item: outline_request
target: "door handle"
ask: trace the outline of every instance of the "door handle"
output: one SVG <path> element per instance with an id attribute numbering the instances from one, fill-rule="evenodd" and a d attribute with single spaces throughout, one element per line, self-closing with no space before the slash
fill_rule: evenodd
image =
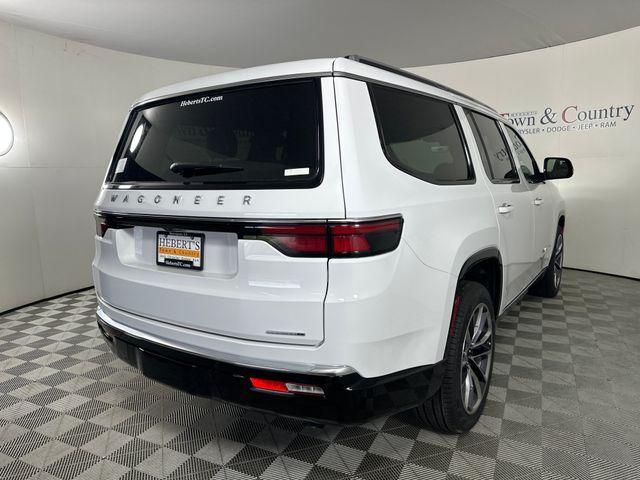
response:
<path id="1" fill-rule="evenodd" d="M 538 197 L 534 199 L 533 203 L 535 206 L 539 206 L 543 204 L 544 202 L 544 200 L 542 198 Z"/>
<path id="2" fill-rule="evenodd" d="M 514 210 L 514 206 L 512 204 L 506 203 L 501 204 L 503 205 L 498 206 L 497 210 L 499 214 L 506 214 L 511 212 Z"/>

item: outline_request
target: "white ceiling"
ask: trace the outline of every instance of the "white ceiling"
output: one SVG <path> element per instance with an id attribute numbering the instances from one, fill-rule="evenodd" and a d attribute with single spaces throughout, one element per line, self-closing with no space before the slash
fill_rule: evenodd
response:
<path id="1" fill-rule="evenodd" d="M 418 66 L 482 58 L 537 49 L 592 37 L 640 25 L 640 0 L 631 0 L 0 0 L 0 19 L 70 39 L 117 50 L 168 59 L 232 67 L 241 67 L 297 59 L 357 53 L 401 66 Z"/>

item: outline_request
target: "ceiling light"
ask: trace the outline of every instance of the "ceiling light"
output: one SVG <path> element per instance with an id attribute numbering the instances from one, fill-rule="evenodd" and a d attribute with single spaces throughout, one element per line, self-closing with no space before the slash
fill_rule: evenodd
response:
<path id="1" fill-rule="evenodd" d="M 14 139 L 14 135 L 13 130 L 11 124 L 6 116 L 0 111 L 0 156 L 4 155 L 9 152 L 13 145 Z"/>

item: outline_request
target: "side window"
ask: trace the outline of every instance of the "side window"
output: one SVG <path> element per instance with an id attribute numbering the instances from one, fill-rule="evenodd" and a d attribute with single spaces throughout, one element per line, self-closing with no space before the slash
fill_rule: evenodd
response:
<path id="1" fill-rule="evenodd" d="M 475 177 L 468 159 L 452 104 L 425 96 L 370 83 L 369 87 L 381 141 L 386 156 L 393 165 L 411 175 L 431 183 L 472 183 Z"/>
<path id="2" fill-rule="evenodd" d="M 467 110 L 466 114 L 473 131 L 483 162 L 488 177 L 495 183 L 519 183 L 519 177 L 516 169 L 510 154 L 509 149 L 496 121 L 484 115 Z"/>
<path id="3" fill-rule="evenodd" d="M 529 183 L 536 183 L 540 177 L 538 168 L 536 162 L 525 143 L 518 133 L 514 131 L 511 127 L 506 128 L 515 151 L 515 154 L 521 166 L 523 175 Z"/>

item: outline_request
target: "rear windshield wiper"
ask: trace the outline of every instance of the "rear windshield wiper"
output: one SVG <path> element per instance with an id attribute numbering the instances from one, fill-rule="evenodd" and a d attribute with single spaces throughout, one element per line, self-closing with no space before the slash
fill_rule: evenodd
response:
<path id="1" fill-rule="evenodd" d="M 244 171 L 244 168 L 219 165 L 209 165 L 181 162 L 175 162 L 170 165 L 169 169 L 174 173 L 178 174 L 186 178 L 205 175 L 223 173 Z"/>

